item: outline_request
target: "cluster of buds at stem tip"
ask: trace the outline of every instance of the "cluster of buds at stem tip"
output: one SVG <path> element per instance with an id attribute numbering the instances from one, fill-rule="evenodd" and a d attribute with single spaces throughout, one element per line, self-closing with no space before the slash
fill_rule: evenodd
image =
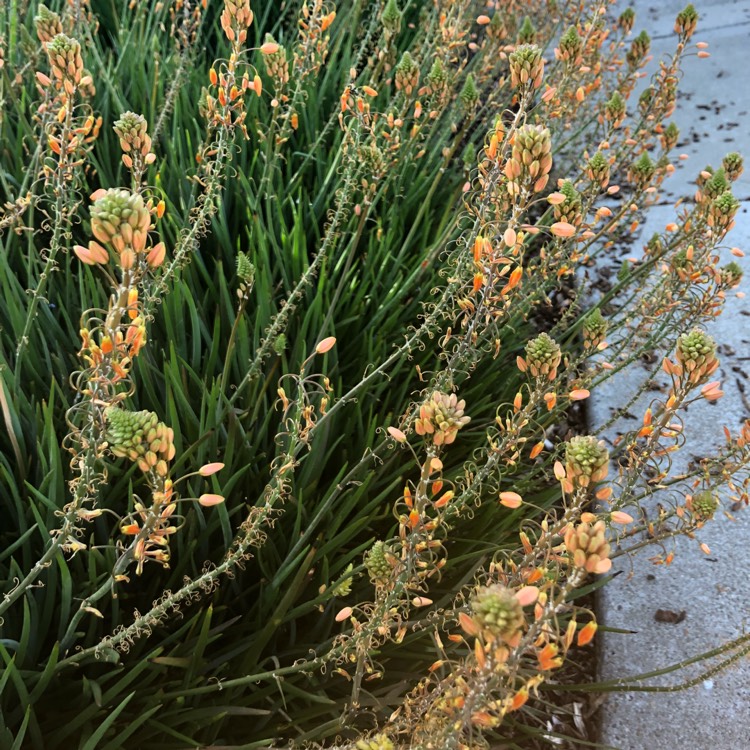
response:
<path id="1" fill-rule="evenodd" d="M 734 218 L 739 208 L 739 203 L 733 195 L 731 191 L 727 190 L 713 201 L 709 207 L 707 220 L 710 227 L 722 236 L 734 226 Z"/>
<path id="2" fill-rule="evenodd" d="M 593 436 L 575 436 L 566 444 L 565 457 L 565 472 L 567 482 L 573 487 L 587 488 L 590 484 L 604 480 L 609 472 L 609 452 L 603 440 L 598 440 Z"/>
<path id="3" fill-rule="evenodd" d="M 517 364 L 521 372 L 529 372 L 533 377 L 551 381 L 557 377 L 557 370 L 562 358 L 561 350 L 559 344 L 546 333 L 542 333 L 527 343 L 525 350 L 525 358 L 517 357 Z"/>
<path id="4" fill-rule="evenodd" d="M 538 89 L 542 83 L 544 71 L 544 62 L 541 49 L 536 44 L 522 44 L 513 52 L 509 55 L 509 65 L 512 85 L 517 88 L 528 86 L 533 89 Z"/>
<path id="5" fill-rule="evenodd" d="M 621 94 L 617 91 L 615 91 L 605 105 L 605 119 L 609 122 L 616 128 L 620 126 L 624 120 L 626 113 L 626 104 Z"/>
<path id="6" fill-rule="evenodd" d="M 48 85 L 54 82 L 55 87 L 64 91 L 66 95 L 71 96 L 78 85 L 89 85 L 91 81 L 91 75 L 84 76 L 84 68 L 80 45 L 78 41 L 60 32 L 53 39 L 45 44 L 53 80 L 52 81 L 42 74 L 37 74 L 37 78 L 42 85 Z"/>
<path id="7" fill-rule="evenodd" d="M 733 152 L 726 155 L 722 161 L 722 167 L 728 179 L 733 182 L 737 180 L 741 175 L 743 173 L 744 167 L 743 157 L 737 152 Z"/>
<path id="8" fill-rule="evenodd" d="M 91 210 L 91 229 L 96 240 L 112 247 L 118 255 L 120 266 L 127 271 L 133 268 L 139 259 L 144 258 L 149 267 L 155 268 L 161 265 L 165 259 L 166 249 L 164 243 L 160 242 L 151 248 L 147 248 L 148 232 L 151 226 L 151 211 L 141 195 L 124 189 L 99 190 L 93 195 L 94 201 Z M 76 245 L 74 250 L 79 259 L 91 265 L 108 262 L 109 252 L 97 242 L 91 241 L 87 247 Z M 157 216 L 162 211 L 161 204 L 156 208 Z"/>
<path id="9" fill-rule="evenodd" d="M 394 567 L 393 558 L 385 542 L 379 540 L 374 542 L 371 548 L 365 553 L 364 560 L 364 564 L 371 582 L 377 586 L 385 585 L 389 580 Z"/>
<path id="10" fill-rule="evenodd" d="M 696 522 L 700 524 L 712 519 L 719 506 L 719 501 L 717 496 L 709 490 L 705 490 L 687 498 L 687 506 Z"/>
<path id="11" fill-rule="evenodd" d="M 480 587 L 476 590 L 471 600 L 471 616 L 465 616 L 460 619 L 461 627 L 470 635 L 482 637 L 485 642 L 501 641 L 513 646 L 519 642 L 525 622 L 523 607 L 515 592 L 500 584 Z"/>
<path id="12" fill-rule="evenodd" d="M 667 125 L 663 130 L 660 137 L 662 147 L 665 152 L 671 151 L 678 143 L 680 131 L 676 124 L 673 122 Z"/>
<path id="13" fill-rule="evenodd" d="M 438 445 L 448 445 L 454 442 L 460 429 L 470 422 L 471 418 L 464 414 L 465 400 L 459 400 L 455 394 L 447 394 L 436 391 L 420 406 L 419 417 L 415 421 L 415 429 L 418 435 L 431 435 L 433 444 Z"/>
<path id="14" fill-rule="evenodd" d="M 675 20 L 674 31 L 682 37 L 685 41 L 689 40 L 695 31 L 698 19 L 698 14 L 693 5 L 689 3 L 683 10 L 679 12 Z"/>
<path id="15" fill-rule="evenodd" d="M 633 41 L 629 50 L 626 55 L 627 62 L 632 69 L 637 69 L 644 61 L 650 50 L 651 39 L 646 31 L 642 31 Z"/>
<path id="16" fill-rule="evenodd" d="M 610 165 L 607 159 L 602 152 L 598 151 L 589 159 L 586 169 L 586 174 L 591 181 L 598 184 L 602 189 L 606 189 L 609 183 L 610 177 Z"/>
<path id="17" fill-rule="evenodd" d="M 593 524 L 583 522 L 576 525 L 569 525 L 564 535 L 564 543 L 570 557 L 571 564 L 575 567 L 594 574 L 606 573 L 611 567 L 612 563 L 609 558 L 610 548 L 606 535 L 606 526 L 604 521 L 600 520 Z"/>
<path id="18" fill-rule="evenodd" d="M 645 190 L 650 184 L 656 171 L 656 168 L 648 153 L 644 152 L 631 166 L 629 172 L 629 179 L 635 185 L 638 190 Z"/>
<path id="19" fill-rule="evenodd" d="M 385 34 L 386 40 L 389 40 L 398 35 L 401 29 L 403 15 L 398 6 L 396 0 L 388 0 L 384 8 L 380 18 Z"/>
<path id="20" fill-rule="evenodd" d="M 533 44 L 536 38 L 537 34 L 530 17 L 527 15 L 519 28 L 517 35 L 517 45 L 529 45 Z"/>
<path id="21" fill-rule="evenodd" d="M 427 89 L 431 96 L 433 106 L 437 107 L 447 99 L 449 91 L 449 78 L 444 66 L 439 58 L 433 62 L 426 79 Z"/>
<path id="22" fill-rule="evenodd" d="M 467 77 L 464 85 L 460 93 L 459 98 L 464 109 L 469 114 L 476 106 L 479 100 L 479 92 L 477 88 L 473 74 L 469 73 Z"/>
<path id="23" fill-rule="evenodd" d="M 719 280 L 722 285 L 727 288 L 733 288 L 739 285 L 743 276 L 743 269 L 735 262 L 730 262 L 719 270 Z"/>
<path id="24" fill-rule="evenodd" d="M 553 212 L 556 222 L 564 222 L 576 227 L 580 226 L 583 218 L 581 197 L 571 181 L 566 180 L 561 187 L 559 193 L 563 196 L 563 200 L 553 204 Z"/>
<path id="25" fill-rule="evenodd" d="M 147 132 L 148 125 L 146 120 L 142 115 L 131 112 L 125 112 L 115 123 L 113 128 L 119 139 L 121 148 L 123 152 L 122 161 L 128 169 L 141 171 L 145 165 L 152 164 L 157 158 L 151 150 L 152 141 Z"/>
<path id="26" fill-rule="evenodd" d="M 714 339 L 697 327 L 679 336 L 676 347 L 676 357 L 691 384 L 697 385 L 706 381 L 719 366 L 719 359 L 715 356 L 716 346 Z"/>
<path id="27" fill-rule="evenodd" d="M 560 38 L 559 46 L 555 53 L 557 58 L 573 65 L 580 65 L 582 59 L 583 43 L 575 27 L 571 26 Z"/>
<path id="28" fill-rule="evenodd" d="M 403 91 L 407 96 L 411 96 L 412 92 L 417 89 L 419 83 L 420 71 L 419 66 L 409 52 L 407 51 L 402 55 L 401 59 L 395 69 L 395 74 L 394 78 L 395 86 L 398 91 Z"/>
<path id="29" fill-rule="evenodd" d="M 247 38 L 247 30 L 252 24 L 254 15 L 250 7 L 249 0 L 225 0 L 224 4 L 224 8 L 221 15 L 221 26 L 229 41 L 243 46 Z"/>
<path id="30" fill-rule="evenodd" d="M 63 33 L 63 29 L 60 17 L 56 12 L 52 11 L 44 4 L 40 3 L 37 10 L 37 14 L 34 19 L 35 27 L 38 39 L 43 43 L 48 43 L 56 36 Z"/>
<path id="31" fill-rule="evenodd" d="M 283 97 L 282 91 L 290 79 L 289 64 L 286 52 L 283 46 L 279 45 L 270 34 L 266 34 L 264 44 L 269 45 L 274 45 L 275 51 L 265 54 L 263 58 L 267 73 L 274 83 L 278 94 Z"/>
<path id="32" fill-rule="evenodd" d="M 537 193 L 543 190 L 547 184 L 552 164 L 551 137 L 548 129 L 540 125 L 524 125 L 518 129 L 514 137 L 511 156 L 507 161 L 503 171 L 508 179 L 507 188 L 510 195 L 519 195 L 525 188 Z"/>
<path id="33" fill-rule="evenodd" d="M 713 172 L 713 170 L 707 178 L 702 175 L 704 174 L 699 175 L 699 183 L 701 188 L 700 197 L 701 202 L 707 199 L 710 201 L 715 199 L 731 188 L 724 170 L 721 168 Z"/>
<path id="34" fill-rule="evenodd" d="M 608 327 L 608 323 L 602 314 L 600 308 L 595 308 L 583 319 L 583 331 L 584 347 L 588 350 L 599 348 L 604 342 Z"/>
<path id="35" fill-rule="evenodd" d="M 106 435 L 109 448 L 115 456 L 127 458 L 136 463 L 145 474 L 153 470 L 161 477 L 166 477 L 168 473 L 167 462 L 175 458 L 174 431 L 159 420 L 155 413 L 147 411 L 134 412 L 110 406 L 105 412 L 108 428 Z"/>
<path id="36" fill-rule="evenodd" d="M 635 20 L 635 11 L 631 8 L 626 8 L 621 14 L 618 19 L 618 27 L 623 30 L 624 33 L 629 34 L 632 30 Z"/>

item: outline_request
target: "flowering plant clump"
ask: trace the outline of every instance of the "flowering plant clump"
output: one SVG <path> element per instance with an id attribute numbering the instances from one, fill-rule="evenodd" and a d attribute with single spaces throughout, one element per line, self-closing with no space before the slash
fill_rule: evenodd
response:
<path id="1" fill-rule="evenodd" d="M 675 17 L 673 52 L 658 59 L 633 10 L 614 3 L 312 0 L 274 5 L 245 0 L 97 3 L 28 1 L 0 4 L 0 139 L 4 145 L 0 200 L 0 468 L 3 484 L 0 541 L 0 745 L 19 748 L 254 747 L 377 750 L 545 746 L 552 740 L 581 748 L 597 740 L 567 697 L 583 649 L 589 649 L 599 627 L 585 593 L 607 584 L 613 561 L 655 544 L 654 564 L 669 565 L 676 536 L 696 540 L 724 507 L 749 503 L 750 423 L 724 429 L 723 444 L 678 473 L 672 461 L 692 429 L 687 406 L 722 399 L 720 345 L 705 330 L 742 289 L 744 252 L 730 246 L 744 158 L 735 152 L 695 174 L 696 189 L 663 231 L 643 238 L 638 230 L 650 208 L 665 201 L 663 186 L 680 164 L 677 102 L 685 55 L 705 56 L 699 12 L 690 4 Z M 640 379 L 632 401 L 612 416 L 632 420 L 616 439 L 582 407 L 623 369 Z M 628 246 L 629 260 L 596 282 L 596 269 Z M 750 651 L 746 635 L 714 650 L 734 654 Z M 656 518 L 648 501 L 665 487 Z"/>

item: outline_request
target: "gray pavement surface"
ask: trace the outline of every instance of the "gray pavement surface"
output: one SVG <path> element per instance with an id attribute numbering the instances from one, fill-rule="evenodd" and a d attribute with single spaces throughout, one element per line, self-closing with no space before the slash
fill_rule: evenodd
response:
<path id="1" fill-rule="evenodd" d="M 750 576 L 747 569 L 750 546 L 750 508 L 741 508 L 729 519 L 721 513 L 701 530 L 700 541 L 680 538 L 670 567 L 655 565 L 647 559 L 657 551 L 650 547 L 632 561 L 619 559 L 614 567 L 623 572 L 602 591 L 599 601 L 599 620 L 606 626 L 636 631 L 631 634 L 601 633 L 599 640 L 599 678 L 612 679 L 652 671 L 680 662 L 750 631 Z M 680 196 L 693 196 L 697 172 L 709 164 L 717 168 L 728 151 L 744 152 L 747 170 L 733 188 L 742 203 L 728 244 L 742 248 L 748 256 L 737 260 L 726 253 L 723 261 L 738 260 L 746 275 L 738 291 L 750 291 L 750 0 L 698 0 L 695 4 L 701 18 L 693 41 L 709 42 L 709 59 L 686 59 L 679 106 L 673 118 L 682 132 L 676 152 L 691 156 L 664 185 L 662 204 L 651 209 L 640 236 L 646 239 L 676 218 L 671 204 Z M 611 693 L 601 708 L 601 742 L 620 750 L 688 749 L 693 750 L 750 750 L 750 657 L 745 657 L 739 664 L 687 690 L 673 693 Z M 677 472 L 694 456 L 701 456 L 724 441 L 722 426 L 726 425 L 735 433 L 750 413 L 750 293 L 747 298 L 729 297 L 725 313 L 707 329 L 720 345 L 720 375 L 726 394 L 715 406 L 706 402 L 691 406 L 685 417 L 688 444 L 678 453 Z M 673 21 L 686 2 L 636 0 L 635 34 L 645 28 L 652 37 L 652 53 L 655 58 L 674 49 Z M 646 369 L 613 380 L 592 405 L 592 424 L 601 424 L 646 375 Z M 648 684 L 673 685 L 701 674 L 706 665 L 658 678 Z M 658 609 L 686 613 L 680 623 L 659 622 L 654 618 Z M 608 437 L 632 428 L 633 421 L 616 424 Z M 707 556 L 698 546 L 704 541 L 712 551 Z M 640 405 L 631 411 L 642 415 Z M 724 496 L 724 509 L 731 505 Z"/>

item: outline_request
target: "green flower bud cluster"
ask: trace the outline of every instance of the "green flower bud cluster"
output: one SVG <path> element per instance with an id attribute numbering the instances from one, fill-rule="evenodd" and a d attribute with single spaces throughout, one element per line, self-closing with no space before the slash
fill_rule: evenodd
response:
<path id="1" fill-rule="evenodd" d="M 599 184 L 602 189 L 606 188 L 609 182 L 610 176 L 610 166 L 606 158 L 601 151 L 597 151 L 590 159 L 587 166 L 587 176 L 594 182 Z"/>
<path id="2" fill-rule="evenodd" d="M 679 139 L 680 132 L 678 127 L 673 121 L 664 129 L 661 135 L 661 140 L 662 148 L 666 151 L 670 151 L 676 146 Z"/>
<path id="3" fill-rule="evenodd" d="M 382 151 L 375 143 L 361 146 L 359 153 L 360 160 L 367 178 L 378 179 L 386 172 L 386 161 Z"/>
<path id="4" fill-rule="evenodd" d="M 403 90 L 407 96 L 410 96 L 414 90 L 418 87 L 420 73 L 419 66 L 407 50 L 396 67 L 394 79 L 397 91 Z"/>
<path id="5" fill-rule="evenodd" d="M 717 496 L 711 492 L 706 490 L 698 493 L 692 497 L 691 506 L 691 512 L 696 521 L 702 522 L 712 519 L 719 506 L 719 501 Z"/>
<path id="6" fill-rule="evenodd" d="M 624 118 L 626 113 L 626 105 L 624 99 L 618 91 L 615 91 L 605 105 L 605 118 L 616 126 L 620 124 Z"/>
<path id="7" fill-rule="evenodd" d="M 237 274 L 240 279 L 246 283 L 253 283 L 255 272 L 255 267 L 251 262 L 248 255 L 240 250 L 237 257 Z"/>
<path id="8" fill-rule="evenodd" d="M 279 88 L 283 87 L 289 80 L 290 76 L 289 67 L 289 63 L 285 49 L 282 45 L 278 45 L 278 49 L 274 52 L 263 56 L 264 61 L 267 73 L 274 81 L 276 86 Z M 264 39 L 264 43 L 278 44 L 272 35 L 267 33 Z"/>
<path id="9" fill-rule="evenodd" d="M 531 375 L 552 380 L 556 377 L 558 367 L 562 358 L 560 346 L 547 333 L 543 333 L 527 343 L 525 350 L 525 359 L 526 365 Z"/>
<path id="10" fill-rule="evenodd" d="M 601 520 L 593 524 L 583 522 L 574 527 L 570 526 L 564 536 L 564 542 L 570 556 L 571 563 L 576 567 L 583 569 L 590 573 L 605 573 L 611 566 L 611 561 L 609 560 L 610 548 L 606 535 L 606 524 Z"/>
<path id="11" fill-rule="evenodd" d="M 473 618 L 485 635 L 492 639 L 498 638 L 503 639 L 510 639 L 522 629 L 524 622 L 523 609 L 514 592 L 499 584 L 492 585 L 478 588 L 471 601 L 471 607 Z"/>
<path id="12" fill-rule="evenodd" d="M 655 90 L 653 86 L 648 86 L 641 94 L 639 98 L 639 109 L 643 117 L 647 116 L 650 110 L 654 98 Z"/>
<path id="13" fill-rule="evenodd" d="M 544 63 L 541 50 L 537 45 L 529 43 L 518 46 L 508 57 L 512 85 L 517 88 L 521 86 L 529 84 L 535 89 L 541 87 L 544 69 Z"/>
<path id="14" fill-rule="evenodd" d="M 693 5 L 689 4 L 677 15 L 674 28 L 675 32 L 686 40 L 690 39 L 694 32 L 698 21 L 698 14 Z"/>
<path id="15" fill-rule="evenodd" d="M 722 232 L 726 231 L 730 226 L 734 219 L 740 204 L 730 191 L 728 190 L 713 201 L 709 209 L 708 220 L 709 225 Z"/>
<path id="16" fill-rule="evenodd" d="M 581 197 L 571 181 L 566 180 L 559 191 L 566 197 L 563 202 L 553 206 L 553 213 L 556 221 L 566 222 L 574 226 L 580 226 L 583 218 L 582 211 L 582 202 Z"/>
<path id="17" fill-rule="evenodd" d="M 572 482 L 586 488 L 591 482 L 597 482 L 606 478 L 609 468 L 609 452 L 603 440 L 598 440 L 593 436 L 574 436 L 566 445 L 565 457 L 567 478 Z"/>
<path id="18" fill-rule="evenodd" d="M 81 53 L 81 47 L 78 41 L 60 32 L 50 41 L 46 43 L 47 54 L 54 77 L 61 81 L 68 81 L 78 85 L 83 75 L 83 61 Z M 72 92 L 71 88 L 68 93 Z"/>
<path id="19" fill-rule="evenodd" d="M 689 371 L 710 363 L 715 359 L 716 345 L 712 337 L 707 334 L 699 328 L 695 328 L 688 332 L 680 335 L 677 341 L 676 352 L 676 357 L 685 367 Z"/>
<path id="20" fill-rule="evenodd" d="M 431 435 L 434 445 L 449 445 L 455 441 L 458 431 L 472 420 L 464 414 L 465 401 L 457 398 L 456 394 L 447 394 L 436 391 L 420 408 L 419 418 L 415 420 L 415 431 L 420 435 Z"/>
<path id="21" fill-rule="evenodd" d="M 643 62 L 650 50 L 650 45 L 651 41 L 648 33 L 644 30 L 634 39 L 626 56 L 627 61 L 632 70 L 638 68 Z"/>
<path id="22" fill-rule="evenodd" d="M 389 0 L 383 10 L 381 17 L 381 22 L 385 31 L 388 36 L 395 36 L 400 32 L 402 21 L 402 14 L 397 4 L 396 0 Z"/>
<path id="23" fill-rule="evenodd" d="M 105 412 L 107 423 L 106 439 L 111 451 L 115 456 L 127 458 L 136 463 L 142 471 L 147 472 L 153 469 L 162 477 L 168 476 L 167 461 L 173 460 L 175 453 L 173 430 L 160 421 L 155 413 L 147 411 L 135 412 L 110 406 Z"/>
<path id="24" fill-rule="evenodd" d="M 41 2 L 38 7 L 34 22 L 37 36 L 42 43 L 50 42 L 54 37 L 63 32 L 60 16 Z"/>
<path id="25" fill-rule="evenodd" d="M 731 188 L 723 168 L 719 168 L 703 183 L 702 192 L 705 197 L 712 200 L 718 197 Z"/>
<path id="26" fill-rule="evenodd" d="M 118 252 L 122 252 L 126 246 L 131 247 L 137 252 L 145 249 L 147 233 L 151 223 L 151 215 L 140 194 L 123 189 L 109 189 L 95 201 L 91 208 L 91 226 L 93 235 L 101 242 L 110 243 Z"/>
<path id="27" fill-rule="evenodd" d="M 627 34 L 631 32 L 635 21 L 635 11 L 631 8 L 626 8 L 621 14 L 618 19 L 618 27 L 624 31 Z"/>
<path id="28" fill-rule="evenodd" d="M 508 36 L 508 32 L 503 20 L 504 16 L 503 12 L 497 11 L 492 15 L 490 23 L 487 27 L 487 35 L 490 39 L 497 40 L 501 40 Z"/>
<path id="29" fill-rule="evenodd" d="M 635 163 L 631 165 L 630 172 L 630 179 L 638 188 L 642 190 L 648 187 L 655 173 L 656 168 L 648 153 L 644 152 Z"/>
<path id="30" fill-rule="evenodd" d="M 446 95 L 448 86 L 448 75 L 441 61 L 437 58 L 432 65 L 427 77 L 427 83 L 432 94 L 441 102 Z"/>
<path id="31" fill-rule="evenodd" d="M 474 108 L 479 100 L 479 92 L 477 88 L 473 74 L 469 73 L 467 77 L 464 85 L 460 93 L 459 97 L 465 111 L 469 114 Z"/>
<path id="32" fill-rule="evenodd" d="M 561 59 L 567 62 L 576 62 L 582 53 L 583 43 L 575 27 L 571 26 L 560 38 L 559 47 L 560 55 Z"/>
<path id="33" fill-rule="evenodd" d="M 388 548 L 385 542 L 377 540 L 365 554 L 364 559 L 364 565 L 373 584 L 385 584 L 390 578 L 393 568 L 391 564 L 388 560 Z"/>
<path id="34" fill-rule="evenodd" d="M 595 349 L 604 341 L 608 327 L 608 322 L 603 316 L 600 308 L 595 308 L 583 319 L 583 335 L 585 348 L 590 349 Z"/>
<path id="35" fill-rule="evenodd" d="M 726 285 L 727 287 L 732 288 L 736 286 L 741 282 L 743 275 L 743 271 L 737 262 L 730 262 L 720 269 L 720 275 L 722 283 Z"/>
<path id="36" fill-rule="evenodd" d="M 738 152 L 733 152 L 726 155 L 722 161 L 722 166 L 728 179 L 733 182 L 737 180 L 741 175 L 744 169 L 743 157 Z"/>
<path id="37" fill-rule="evenodd" d="M 520 45 L 533 44 L 536 38 L 536 31 L 529 16 L 527 15 L 519 28 L 517 38 L 517 43 Z"/>

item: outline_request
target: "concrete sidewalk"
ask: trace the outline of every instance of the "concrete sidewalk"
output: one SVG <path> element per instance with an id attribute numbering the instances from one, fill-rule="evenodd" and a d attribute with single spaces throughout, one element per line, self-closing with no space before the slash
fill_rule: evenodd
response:
<path id="1" fill-rule="evenodd" d="M 750 578 L 747 560 L 750 547 L 750 508 L 741 508 L 731 521 L 720 514 L 700 532 L 700 540 L 711 548 L 708 556 L 699 549 L 697 540 L 679 539 L 672 566 L 655 566 L 647 559 L 657 551 L 650 548 L 632 561 L 617 559 L 622 574 L 604 588 L 598 604 L 603 625 L 637 631 L 631 635 L 602 632 L 600 642 L 600 679 L 612 679 L 647 672 L 672 665 L 750 631 Z M 746 156 L 746 170 L 733 189 L 742 204 L 728 242 L 745 250 L 749 257 L 736 259 L 727 254 L 723 261 L 738 260 L 746 273 L 740 291 L 750 288 L 750 21 L 750 0 L 697 0 L 700 21 L 693 41 L 709 42 L 709 59 L 688 58 L 685 62 L 678 109 L 673 117 L 682 132 L 676 152 L 691 155 L 665 184 L 664 203 L 695 194 L 695 175 L 708 164 L 718 168 L 725 153 L 738 151 Z M 750 658 L 746 657 L 738 665 L 688 690 L 674 693 L 612 693 L 603 705 L 601 742 L 621 750 L 688 749 L 693 750 L 750 750 Z M 705 402 L 691 407 L 685 417 L 688 444 L 679 452 L 674 471 L 682 471 L 691 457 L 704 455 L 724 441 L 723 424 L 734 432 L 750 414 L 750 299 L 729 297 L 726 311 L 708 330 L 720 345 L 720 377 L 727 395 L 714 405 Z M 654 59 L 675 49 L 674 18 L 687 2 L 636 0 L 635 34 L 645 28 L 651 36 Z M 645 375 L 646 369 L 611 381 L 592 406 L 592 426 L 599 425 Z M 671 204 L 652 208 L 640 238 L 647 238 L 676 218 Z M 702 673 L 705 664 L 664 677 L 649 684 L 672 685 Z M 675 624 L 654 619 L 658 609 L 686 612 L 684 620 Z M 623 420 L 607 434 L 612 440 L 618 431 L 632 429 L 633 421 Z"/>

